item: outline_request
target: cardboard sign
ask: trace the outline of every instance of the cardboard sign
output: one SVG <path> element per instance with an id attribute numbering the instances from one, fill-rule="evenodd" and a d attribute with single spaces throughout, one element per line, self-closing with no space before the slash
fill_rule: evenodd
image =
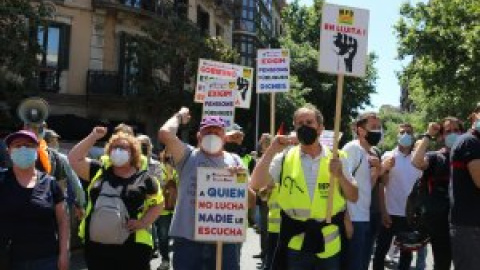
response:
<path id="1" fill-rule="evenodd" d="M 206 95 L 204 98 L 203 111 L 202 118 L 209 116 L 218 116 L 224 120 L 227 129 L 233 125 L 234 121 L 235 105 L 234 106 L 235 99 L 235 95 L 236 82 L 233 80 L 213 80 L 208 82 L 207 87 Z"/>
<path id="2" fill-rule="evenodd" d="M 232 175 L 226 168 L 213 168 L 199 167 L 197 173 L 197 186 L 196 201 L 195 224 L 195 230 L 194 237 L 196 241 L 229 242 L 243 242 L 246 240 L 247 220 L 247 211 L 248 205 L 247 200 L 248 192 L 247 185 L 248 179 L 246 174 L 238 175 Z"/>
<path id="3" fill-rule="evenodd" d="M 319 138 L 319 142 L 323 145 L 327 146 L 331 150 L 332 150 L 334 142 L 334 131 L 330 130 L 324 130 Z M 340 132 L 338 140 L 340 140 L 343 134 Z"/>
<path id="4" fill-rule="evenodd" d="M 369 12 L 368 10 L 329 4 L 323 4 L 322 15 L 320 46 L 320 56 L 318 70 L 322 72 L 334 74 L 342 74 L 349 76 L 364 77 L 366 73 L 368 34 Z"/>
<path id="5" fill-rule="evenodd" d="M 290 62 L 289 51 L 285 49 L 259 49 L 257 52 L 257 93 L 273 93 L 288 92 L 290 87 L 289 81 L 290 77 Z"/>
<path id="6" fill-rule="evenodd" d="M 200 59 L 199 63 L 197 79 L 194 101 L 198 103 L 203 103 L 206 94 L 208 81 L 216 79 L 227 79 L 236 81 L 235 98 L 236 96 L 235 105 L 236 107 L 248 109 L 250 106 L 253 82 L 253 68 L 209 60 L 204 59 Z"/>

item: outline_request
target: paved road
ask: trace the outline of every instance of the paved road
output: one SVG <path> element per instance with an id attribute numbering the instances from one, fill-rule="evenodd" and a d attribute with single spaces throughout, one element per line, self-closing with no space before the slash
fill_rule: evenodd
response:
<path id="1" fill-rule="evenodd" d="M 258 259 L 253 259 L 252 256 L 260 252 L 259 243 L 259 235 L 255 233 L 255 231 L 251 229 L 248 229 L 247 237 L 247 241 L 243 245 L 241 255 L 241 269 L 250 270 L 255 270 L 257 265 L 259 261 Z M 72 254 L 72 265 L 71 270 L 85 270 L 87 269 L 83 260 L 83 254 L 78 251 Z M 156 270 L 158 267 L 161 261 L 160 259 L 153 259 L 151 265 L 151 269 Z"/>
<path id="2" fill-rule="evenodd" d="M 260 252 L 259 243 L 259 235 L 255 233 L 253 229 L 249 229 L 247 236 L 247 241 L 243 244 L 241 256 L 241 270 L 255 270 L 259 259 L 253 259 L 252 256 Z M 83 261 L 82 253 L 78 252 L 74 252 L 72 259 L 72 270 L 85 270 L 87 269 Z M 427 266 L 425 270 L 429 270 L 433 269 L 432 253 L 430 247 L 429 249 L 427 259 Z M 151 269 L 156 270 L 161 261 L 160 259 L 152 260 L 152 265 Z M 386 269 L 395 269 L 393 265 L 387 265 Z M 413 260 L 412 265 L 415 265 L 416 255 Z M 415 267 L 410 268 L 415 270 Z"/>

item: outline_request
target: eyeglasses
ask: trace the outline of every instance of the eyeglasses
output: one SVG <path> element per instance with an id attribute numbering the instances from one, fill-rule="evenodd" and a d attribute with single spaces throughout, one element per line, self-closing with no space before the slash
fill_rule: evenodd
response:
<path id="1" fill-rule="evenodd" d="M 110 147 L 112 148 L 110 149 L 117 149 L 126 150 L 130 150 L 130 146 L 128 145 L 115 145 Z"/>

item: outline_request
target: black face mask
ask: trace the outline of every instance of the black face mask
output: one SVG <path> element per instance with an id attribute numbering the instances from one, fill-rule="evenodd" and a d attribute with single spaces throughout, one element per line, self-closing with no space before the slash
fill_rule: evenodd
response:
<path id="1" fill-rule="evenodd" d="M 242 149 L 241 145 L 237 144 L 238 143 L 233 143 L 229 142 L 224 145 L 224 149 L 228 152 L 234 153 L 240 155 L 242 150 Z"/>
<path id="2" fill-rule="evenodd" d="M 313 144 L 316 140 L 318 136 L 317 130 L 314 128 L 305 125 L 301 125 L 296 131 L 296 134 L 298 139 L 301 144 L 305 145 L 309 145 Z"/>
<path id="3" fill-rule="evenodd" d="M 374 131 L 376 132 L 370 131 L 369 130 L 365 138 L 369 145 L 374 146 L 375 146 L 380 142 L 382 134 L 380 131 Z"/>

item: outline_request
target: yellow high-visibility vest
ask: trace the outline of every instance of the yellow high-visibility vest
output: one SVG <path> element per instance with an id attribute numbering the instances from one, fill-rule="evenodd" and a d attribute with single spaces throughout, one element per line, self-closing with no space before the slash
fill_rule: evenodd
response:
<path id="1" fill-rule="evenodd" d="M 271 193 L 267 203 L 268 205 L 269 210 L 268 215 L 268 222 L 267 231 L 270 233 L 280 233 L 281 213 L 280 207 L 277 200 L 278 200 L 278 184 L 276 184 Z"/>
<path id="2" fill-rule="evenodd" d="M 90 195 L 91 190 L 95 182 L 102 177 L 103 171 L 107 169 L 104 164 L 102 169 L 99 169 L 98 171 L 91 181 L 87 189 L 88 199 L 86 210 L 85 214 L 79 226 L 79 230 L 78 234 L 81 240 L 85 242 L 86 219 L 91 214 L 93 207 Z M 138 213 L 137 219 L 141 219 L 146 212 L 150 207 L 155 205 L 162 204 L 164 199 L 160 188 L 155 195 L 145 200 L 143 208 L 144 210 Z M 144 244 L 148 245 L 153 248 L 153 239 L 151 231 L 151 226 L 148 227 L 150 228 L 138 230 L 135 233 L 135 242 Z M 158 188 L 160 185 L 154 177 L 153 180 L 157 182 Z"/>
<path id="3" fill-rule="evenodd" d="M 304 221 L 311 219 L 322 222 L 326 221 L 328 194 L 330 178 L 329 165 L 332 154 L 330 150 L 324 147 L 325 155 L 320 160 L 320 164 L 317 179 L 317 184 L 314 192 L 313 199 L 311 199 L 308 191 L 301 162 L 301 155 L 300 146 L 296 146 L 288 151 L 284 158 L 282 170 L 281 188 L 279 188 L 278 203 L 283 212 L 294 220 Z M 328 258 L 333 256 L 341 251 L 340 227 L 332 223 L 327 225 L 322 228 L 325 244 L 325 248 L 324 252 L 315 254 L 320 258 Z M 344 211 L 346 207 L 346 202 L 341 194 L 337 183 L 334 189 L 332 216 Z M 302 247 L 305 233 L 301 233 L 291 238 L 288 245 L 290 249 L 300 251 Z M 344 157 L 345 153 L 339 152 L 340 157 Z"/>

